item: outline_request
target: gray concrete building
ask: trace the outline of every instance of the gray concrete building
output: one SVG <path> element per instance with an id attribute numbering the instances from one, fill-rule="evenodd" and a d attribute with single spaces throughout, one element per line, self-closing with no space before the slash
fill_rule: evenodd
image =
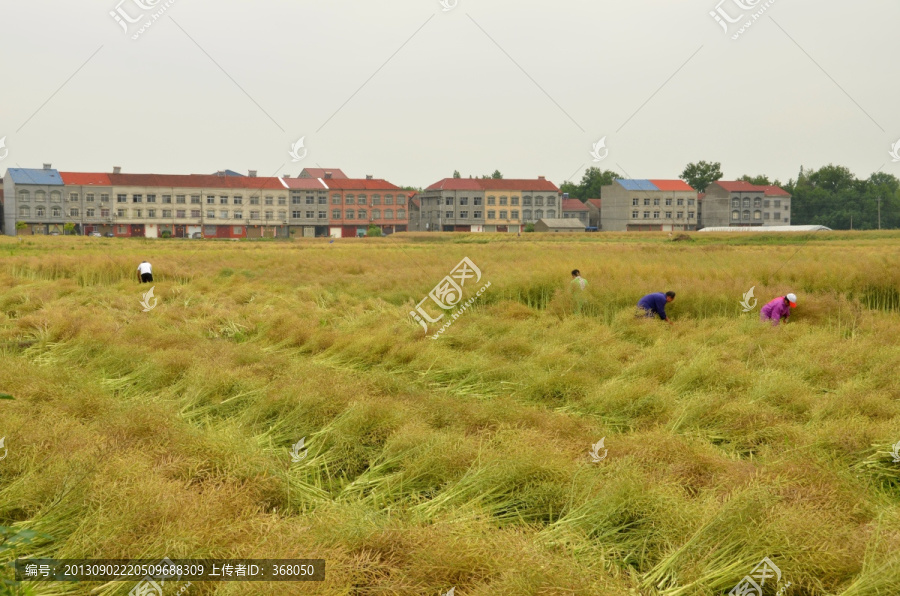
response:
<path id="1" fill-rule="evenodd" d="M 697 192 L 681 180 L 626 180 L 618 179 L 612 185 L 602 186 L 601 219 L 604 231 L 688 231 L 698 229 L 699 209 Z"/>
<path id="2" fill-rule="evenodd" d="M 790 226 L 791 194 L 776 186 L 758 186 L 742 181 L 716 181 L 707 188 L 703 201 L 702 227 L 747 226 Z"/>

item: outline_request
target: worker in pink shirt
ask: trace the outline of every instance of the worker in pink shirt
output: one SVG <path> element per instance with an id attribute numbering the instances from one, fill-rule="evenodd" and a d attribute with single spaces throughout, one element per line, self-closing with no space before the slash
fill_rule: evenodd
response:
<path id="1" fill-rule="evenodd" d="M 776 298 L 764 306 L 761 310 L 761 321 L 771 320 L 773 326 L 777 326 L 783 319 L 786 323 L 790 313 L 790 309 L 797 307 L 796 300 L 796 294 L 790 293 L 785 296 Z"/>

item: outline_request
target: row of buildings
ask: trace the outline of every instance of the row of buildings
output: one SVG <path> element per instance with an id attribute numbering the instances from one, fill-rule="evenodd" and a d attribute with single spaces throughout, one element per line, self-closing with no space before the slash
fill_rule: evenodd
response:
<path id="1" fill-rule="evenodd" d="M 40 169 L 10 168 L 3 177 L 3 230 L 5 234 L 62 234 L 67 227 L 79 234 L 150 237 L 243 238 L 306 236 L 357 237 L 374 225 L 386 234 L 405 231 L 482 232 L 521 232 L 531 223 L 537 231 L 686 231 L 715 226 L 767 226 L 790 225 L 790 194 L 777 187 L 718 180 L 700 195 L 682 180 L 616 180 L 614 184 L 602 187 L 600 198 L 583 201 L 565 196 L 556 185 L 541 176 L 534 179 L 444 179 L 417 193 L 373 177 L 350 178 L 338 169 L 304 169 L 298 177 L 258 177 L 253 170 L 247 176 L 225 170 L 213 175 L 128 174 L 115 167 L 112 173 L 61 172 L 46 164 Z"/>

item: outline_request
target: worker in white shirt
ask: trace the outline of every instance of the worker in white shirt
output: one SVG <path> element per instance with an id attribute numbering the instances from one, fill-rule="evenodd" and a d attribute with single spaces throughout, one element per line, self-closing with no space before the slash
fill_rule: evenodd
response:
<path id="1" fill-rule="evenodd" d="M 148 283 L 153 281 L 152 270 L 151 263 L 144 261 L 138 266 L 137 270 L 139 274 L 140 283 Z"/>

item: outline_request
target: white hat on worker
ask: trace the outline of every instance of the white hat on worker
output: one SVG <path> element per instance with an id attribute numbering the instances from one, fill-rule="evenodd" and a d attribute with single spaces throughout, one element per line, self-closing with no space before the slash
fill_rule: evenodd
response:
<path id="1" fill-rule="evenodd" d="M 791 293 L 790 293 L 785 296 L 785 297 L 790 303 L 791 308 L 792 307 L 796 307 L 797 298 L 795 294 Z"/>

